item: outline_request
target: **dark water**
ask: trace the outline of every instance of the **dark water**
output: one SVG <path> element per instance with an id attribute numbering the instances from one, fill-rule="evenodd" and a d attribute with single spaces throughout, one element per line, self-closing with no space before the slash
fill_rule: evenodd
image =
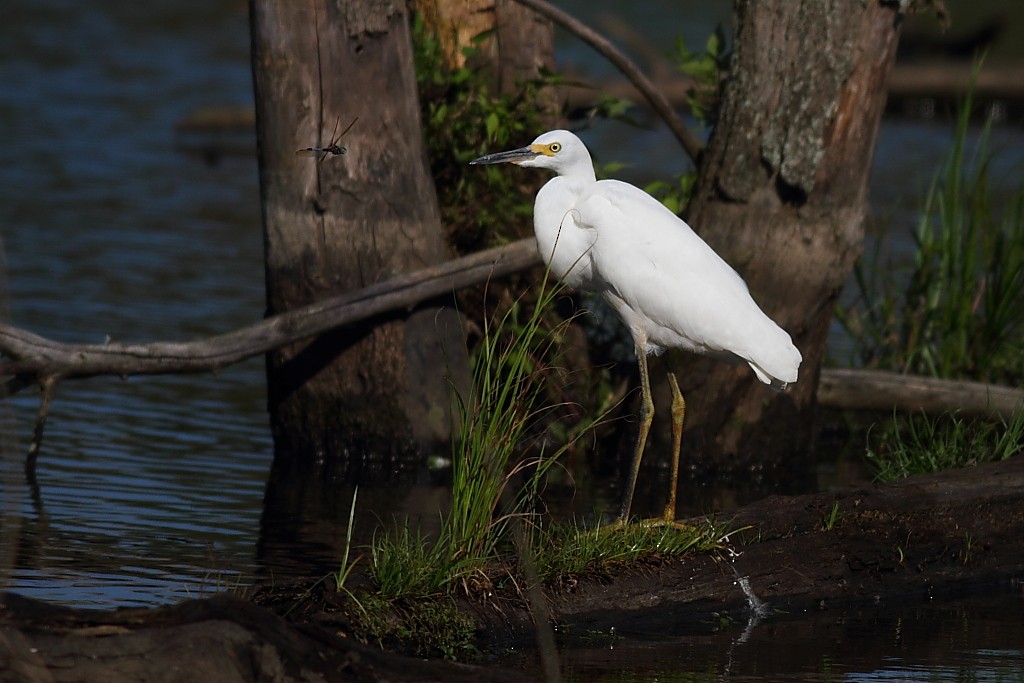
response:
<path id="1" fill-rule="evenodd" d="M 181 340 L 224 332 L 262 318 L 264 293 L 257 174 L 250 130 L 214 141 L 225 154 L 196 155 L 197 143 L 174 126 L 194 110 L 211 105 L 252 106 L 245 3 L 236 1 L 127 3 L 14 0 L 5 4 L 0 35 L 0 227 L 7 264 L 6 307 L 12 323 L 48 337 L 75 342 Z M 38 468 L 40 498 L 32 500 L 20 470 L 39 396 L 27 390 L 0 408 L 0 587 L 69 605 L 95 607 L 161 604 L 205 593 L 337 566 L 352 493 L 342 482 L 304 502 L 316 511 L 299 521 L 272 509 L 261 529 L 271 445 L 266 418 L 262 360 L 252 360 L 214 375 L 74 381 L 61 384 L 49 421 Z M 664 677 L 688 656 L 700 657 L 702 676 L 737 677 L 742 668 L 722 669 L 724 652 L 771 653 L 774 643 L 819 654 L 796 678 L 823 681 L 825 641 L 794 645 L 801 629 L 836 631 L 819 621 L 803 620 L 761 627 L 738 649 L 734 629 L 696 641 L 575 649 L 565 660 L 576 680 L 589 680 L 588 665 L 635 672 L 600 680 L 646 680 Z M 878 213 L 900 231 L 912 223 L 917 201 L 948 145 L 950 127 L 943 121 L 888 121 L 882 130 L 872 191 Z M 633 163 L 621 175 L 643 182 L 649 174 L 678 171 L 679 152 L 665 133 L 602 124 L 583 134 L 599 158 Z M 416 481 L 359 492 L 367 538 L 378 515 L 433 519 L 446 494 L 442 478 L 425 471 Z M 678 12 L 675 2 L 633 3 L 636 23 L 667 48 L 678 30 L 659 18 Z M 728 14 L 728 2 L 696 3 L 681 30 L 694 47 Z M 805 478 L 810 489 L 844 486 L 863 474 L 855 458 L 822 463 Z M 1024 163 L 1024 142 L 1020 128 L 1000 127 L 993 136 L 1001 170 L 1012 179 Z M 694 492 L 691 512 L 728 508 L 760 493 L 719 489 Z M 581 64 L 581 71 L 600 75 L 606 68 L 585 48 L 566 37 L 559 57 Z M 616 482 L 597 481 L 577 497 L 585 508 L 613 507 Z M 991 655 L 979 644 L 956 662 L 982 672 Z M 1020 651 L 994 643 L 998 661 L 1020 663 Z M 599 20 L 601 6 L 576 4 L 577 13 Z M 948 680 L 939 659 L 927 680 Z M 973 634 L 984 617 L 971 616 L 964 629 Z M 842 357 L 845 343 L 838 335 L 831 346 Z M 651 661 L 664 661 L 666 668 L 647 673 Z M 605 664 L 613 651 L 626 664 Z M 891 667 L 918 665 L 898 658 Z"/>
<path id="2" fill-rule="evenodd" d="M 906 683 L 1007 683 L 1024 681 L 1024 641 L 1021 637 L 1024 598 L 1019 591 L 992 598 L 965 600 L 938 600 L 914 608 L 873 607 L 851 610 L 827 610 L 807 615 L 777 615 L 762 623 L 749 622 L 741 615 L 707 624 L 703 632 L 672 634 L 582 633 L 564 637 L 559 657 L 564 681 L 634 683 L 644 681 L 731 682 L 780 681 L 869 683 L 900 681 Z M 506 666 L 541 671 L 532 653 L 513 654 L 502 661 Z"/>
<path id="3" fill-rule="evenodd" d="M 243 3 L 146 3 L 13 2 L 5 5 L 0 52 L 0 224 L 7 261 L 10 319 L 17 325 L 60 340 L 89 342 L 185 339 L 227 331 L 262 317 L 263 289 L 257 177 L 254 156 L 226 156 L 215 166 L 180 151 L 174 123 L 196 108 L 212 103 L 251 104 L 247 19 Z M 261 362 L 257 359 L 212 376 L 89 380 L 61 384 L 49 421 L 38 471 L 43 507 L 33 508 L 21 480 L 21 462 L 37 403 L 35 392 L 25 391 L 7 406 L 16 433 L 5 435 L 1 566 L 8 586 L 24 593 L 76 605 L 153 604 L 228 586 L 256 572 L 253 553 L 270 455 Z"/>

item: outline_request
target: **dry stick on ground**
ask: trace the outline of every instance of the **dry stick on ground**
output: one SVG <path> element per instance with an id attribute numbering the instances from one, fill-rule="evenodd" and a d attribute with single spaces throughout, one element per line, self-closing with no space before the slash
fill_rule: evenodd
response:
<path id="1" fill-rule="evenodd" d="M 704 146 L 699 138 L 690 131 L 664 95 L 659 91 L 634 63 L 606 39 L 570 15 L 554 6 L 544 0 L 515 0 L 520 4 L 557 23 L 586 42 L 617 67 L 634 85 L 650 103 L 652 108 L 661 116 L 692 160 L 697 163 Z"/>

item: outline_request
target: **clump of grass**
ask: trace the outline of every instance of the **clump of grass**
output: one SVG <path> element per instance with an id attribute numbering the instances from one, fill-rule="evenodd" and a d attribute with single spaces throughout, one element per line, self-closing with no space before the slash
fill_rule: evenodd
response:
<path id="1" fill-rule="evenodd" d="M 451 600 L 429 598 L 409 599 L 396 601 L 378 596 L 365 597 L 361 604 L 361 617 L 355 624 L 355 635 L 363 641 L 373 641 L 382 647 L 387 644 L 406 650 L 411 656 L 426 657 L 442 657 L 446 659 L 463 661 L 474 658 L 479 654 L 474 643 L 475 626 L 471 618 L 460 612 Z"/>
<path id="2" fill-rule="evenodd" d="M 985 125 L 974 151 L 968 152 L 968 129 L 973 101 L 969 94 L 958 115 L 953 145 L 946 162 L 934 180 L 923 205 L 920 220 L 913 234 L 916 251 L 913 266 L 905 285 L 860 263 L 855 272 L 860 294 L 859 301 L 846 310 L 838 310 L 838 317 L 853 339 L 860 362 L 866 366 L 951 379 L 966 379 L 1013 384 L 1024 382 L 1024 306 L 1020 295 L 1024 288 L 1024 189 L 1018 189 L 1003 207 L 995 207 L 990 182 L 992 156 L 987 148 L 991 121 Z"/>
<path id="3" fill-rule="evenodd" d="M 867 457 L 879 480 L 891 481 L 912 475 L 942 471 L 1005 459 L 1021 453 L 1024 448 L 1024 407 L 1020 407 L 1008 421 L 992 422 L 981 420 L 968 420 L 952 415 L 933 417 L 924 415 L 894 416 L 893 420 L 868 448 Z"/>
<path id="4" fill-rule="evenodd" d="M 539 581 L 548 582 L 563 574 L 583 574 L 646 556 L 666 556 L 715 547 L 722 534 L 713 528 L 689 528 L 631 525 L 620 528 L 579 529 L 574 526 L 543 526 L 536 510 L 547 475 L 569 444 L 548 453 L 524 457 L 535 426 L 549 407 L 543 405 L 542 375 L 558 334 L 544 326 L 544 311 L 560 290 L 543 281 L 536 305 L 527 311 L 513 304 L 496 325 L 486 325 L 474 365 L 473 396 L 460 399 L 461 431 L 453 449 L 452 509 L 443 516 L 439 537 L 432 542 L 407 528 L 375 540 L 370 555 L 370 574 L 380 595 L 393 599 L 442 594 L 472 578 L 488 583 L 488 572 L 516 546 L 512 527 L 525 527 Z"/>
<path id="5" fill-rule="evenodd" d="M 460 573 L 458 567 L 454 566 L 444 544 L 432 543 L 418 532 L 402 525 L 394 534 L 385 534 L 375 537 L 370 547 L 370 563 L 369 572 L 379 595 L 389 598 L 395 598 L 410 595 L 435 595 L 445 592 L 449 583 Z"/>
<path id="6" fill-rule="evenodd" d="M 499 545 L 509 542 L 509 521 L 530 513 L 549 469 L 562 451 L 521 459 L 531 429 L 545 409 L 539 406 L 542 390 L 541 373 L 552 347 L 552 334 L 545 328 L 543 314 L 559 290 L 544 279 L 535 304 L 527 310 L 518 302 L 510 306 L 496 326 L 485 322 L 483 337 L 475 353 L 472 397 L 459 397 L 460 431 L 453 444 L 451 510 L 443 517 L 440 535 L 433 544 L 406 529 L 393 537 L 378 539 L 373 546 L 370 572 L 381 593 L 392 596 L 429 594 L 441 591 L 475 573 L 479 573 L 498 556 Z M 509 492 L 510 483 L 521 477 L 526 481 L 518 495 Z"/>
<path id="7" fill-rule="evenodd" d="M 721 547 L 721 539 L 726 535 L 721 528 L 709 523 L 700 527 L 692 527 L 657 524 L 633 524 L 621 526 L 586 528 L 569 525 L 554 525 L 547 529 L 536 529 L 534 544 L 537 549 L 535 559 L 540 577 L 546 581 L 555 581 L 562 577 L 600 572 L 614 565 L 632 562 L 644 558 L 679 556 L 692 551 L 697 552 L 706 551 Z"/>
<path id="8" fill-rule="evenodd" d="M 836 315 L 853 340 L 857 359 L 863 366 L 950 379 L 964 379 L 1018 385 L 1024 380 L 1024 190 L 1018 187 L 1001 207 L 996 205 L 991 185 L 993 157 L 988 146 L 992 119 L 985 124 L 972 148 L 967 141 L 974 100 L 970 90 L 958 113 L 952 148 L 927 193 L 913 237 L 914 259 L 906 277 L 895 277 L 877 263 L 868 267 L 861 261 L 854 270 L 860 297 L 856 303 Z M 929 417 L 923 415 L 897 416 L 869 441 L 868 458 L 879 479 L 890 480 L 920 473 L 940 471 L 1007 457 L 1020 451 L 1022 419 L 1019 413 L 1007 422 L 968 420 L 952 415 Z"/>
<path id="9" fill-rule="evenodd" d="M 551 305 L 560 288 L 551 286 L 546 276 L 535 303 L 522 320 L 523 312 L 518 302 L 510 307 L 496 328 L 486 326 L 474 362 L 474 394 L 470 401 L 460 401 L 461 429 L 453 458 L 452 509 L 444 524 L 444 536 L 453 558 L 467 564 L 467 569 L 479 571 L 496 558 L 499 545 L 510 541 L 510 521 L 530 513 L 536 503 L 547 472 L 556 462 L 564 447 L 552 453 L 520 460 L 532 426 L 548 408 L 540 407 L 544 361 L 552 356 L 553 337 L 544 325 L 544 310 Z M 517 494 L 509 495 L 508 488 L 521 474 L 525 483 Z"/>

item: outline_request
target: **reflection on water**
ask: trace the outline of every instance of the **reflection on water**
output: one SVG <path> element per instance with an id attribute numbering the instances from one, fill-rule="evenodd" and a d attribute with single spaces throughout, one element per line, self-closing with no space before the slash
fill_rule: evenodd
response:
<path id="1" fill-rule="evenodd" d="M 1016 591 L 993 599 L 961 601 L 934 600 L 932 604 L 911 608 L 882 606 L 844 611 L 825 611 L 811 615 L 780 615 L 748 629 L 741 614 L 717 620 L 702 633 L 671 634 L 641 637 L 635 634 L 577 633 L 560 645 L 563 679 L 568 682 L 721 681 L 867 682 L 871 681 L 1020 683 L 1024 677 L 1024 599 L 1018 586 Z M 530 670 L 537 667 L 530 652 L 501 661 L 503 665 Z"/>
<path id="2" fill-rule="evenodd" d="M 7 264 L 11 322 L 49 337 L 83 342 L 180 340 L 227 331 L 263 316 L 263 288 L 257 176 L 253 157 L 228 157 L 215 166 L 177 152 L 174 123 L 207 101 L 251 103 L 247 20 L 242 3 L 83 3 L 17 1 L 5 9 L 5 39 L 0 46 L 0 194 L 0 225 Z M 37 392 L 25 391 L 10 403 L 15 434 L 5 433 L 0 565 L 4 585 L 30 595 L 83 606 L 154 604 L 247 582 L 257 570 L 253 554 L 270 455 L 261 360 L 256 359 L 213 376 L 82 380 L 59 386 L 37 467 L 42 507 L 33 504 L 21 480 L 21 465 L 37 404 Z"/>
<path id="3" fill-rule="evenodd" d="M 23 494 L 16 512 L 5 500 L 25 487 L 5 485 L 4 540 L 17 548 L 6 569 L 8 583 L 22 592 L 74 605 L 152 604 L 247 582 L 253 570 L 252 548 L 268 463 L 267 449 L 253 450 L 256 440 L 267 441 L 261 401 L 248 399 L 248 413 L 237 415 L 238 400 L 251 390 L 258 366 L 196 383 L 195 378 L 161 378 L 141 381 L 95 380 L 67 383 L 60 388 L 48 425 L 38 468 L 41 508 Z M 35 405 L 26 397 L 17 401 L 20 417 L 30 418 Z M 16 461 L 25 451 L 23 439 L 18 450 L 4 456 Z"/>

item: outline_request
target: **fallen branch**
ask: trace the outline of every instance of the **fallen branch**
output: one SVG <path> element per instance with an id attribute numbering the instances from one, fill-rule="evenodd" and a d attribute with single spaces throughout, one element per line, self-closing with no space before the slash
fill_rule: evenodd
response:
<path id="1" fill-rule="evenodd" d="M 411 307 L 425 300 L 541 264 L 533 238 L 528 238 L 397 277 L 293 310 L 225 334 L 183 342 L 72 344 L 57 342 L 10 325 L 0 324 L 0 352 L 11 360 L 0 361 L 0 374 L 9 377 L 0 387 L 0 397 L 7 397 L 28 386 L 42 383 L 51 399 L 57 382 L 64 379 L 109 375 L 119 376 L 210 372 L 373 316 Z M 1024 390 L 975 382 L 945 380 L 880 371 L 841 369 L 822 369 L 817 398 L 821 406 L 837 409 L 939 413 L 954 412 L 969 416 L 1009 417 L 1024 400 Z"/>
<path id="2" fill-rule="evenodd" d="M 914 412 L 922 412 L 935 415 L 954 412 L 965 417 L 993 417 L 1008 420 L 1014 412 L 1024 406 L 1024 392 L 1020 389 L 976 382 L 947 380 L 881 371 L 844 369 L 823 369 L 817 392 L 818 404 L 832 409 Z"/>
<path id="3" fill-rule="evenodd" d="M 41 385 L 43 394 L 25 466 L 31 481 L 49 408 L 60 380 L 105 375 L 119 376 L 210 372 L 370 317 L 414 306 L 426 300 L 541 264 L 534 240 L 529 238 L 400 276 L 266 319 L 228 333 L 186 342 L 71 344 L 57 342 L 10 325 L 0 324 L 0 353 L 10 359 L 0 362 L 0 374 L 9 377 L 0 387 L 0 397 L 7 397 L 32 384 Z M 1024 390 L 970 382 L 944 380 L 877 371 L 822 369 L 818 393 L 819 404 L 833 409 L 940 413 L 955 412 L 961 415 L 1009 418 L 1024 401 Z"/>
<path id="4" fill-rule="evenodd" d="M 428 299 L 453 292 L 458 289 L 516 272 L 541 262 L 534 239 L 526 239 L 426 268 L 277 315 L 228 333 L 196 340 L 180 342 L 77 344 L 60 343 L 10 325 L 0 324 L 0 352 L 13 360 L 0 362 L 0 375 L 11 376 L 0 388 L 0 397 L 5 397 L 46 377 L 79 378 L 103 375 L 137 375 L 189 373 L 215 371 L 249 358 L 376 315 L 413 306 Z M 26 376 L 32 377 L 35 382 L 26 382 Z"/>
<path id="5" fill-rule="evenodd" d="M 0 353 L 12 360 L 0 362 L 0 374 L 9 377 L 0 387 L 0 397 L 7 397 L 32 384 L 40 384 L 43 393 L 25 463 L 26 479 L 35 490 L 35 467 L 50 406 L 58 384 L 63 379 L 110 375 L 178 374 L 214 371 L 275 349 L 313 337 L 332 329 L 380 314 L 413 306 L 421 302 L 491 278 L 516 272 L 541 262 L 533 238 L 516 242 L 427 268 L 265 319 L 258 323 L 224 334 L 192 341 L 139 344 L 106 343 L 97 345 L 60 343 L 10 325 L 0 324 Z"/>

